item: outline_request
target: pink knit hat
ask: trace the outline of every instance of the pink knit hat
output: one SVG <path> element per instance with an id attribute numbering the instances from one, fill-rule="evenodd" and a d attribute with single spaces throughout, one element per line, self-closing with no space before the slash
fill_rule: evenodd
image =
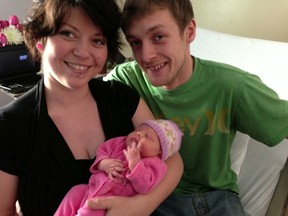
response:
<path id="1" fill-rule="evenodd" d="M 161 160 L 165 161 L 166 159 L 175 153 L 180 149 L 182 137 L 183 135 L 182 131 L 179 128 L 174 122 L 167 120 L 160 119 L 156 120 L 147 120 L 140 124 L 145 124 L 149 126 L 156 131 L 157 134 L 161 145 L 162 151 L 162 155 Z"/>

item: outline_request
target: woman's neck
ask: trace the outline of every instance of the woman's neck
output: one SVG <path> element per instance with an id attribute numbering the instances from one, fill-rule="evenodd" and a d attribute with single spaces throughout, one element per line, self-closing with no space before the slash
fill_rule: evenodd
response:
<path id="1" fill-rule="evenodd" d="M 48 109 L 54 108 L 53 107 L 66 109 L 68 110 L 72 109 L 76 109 L 84 106 L 92 100 L 95 103 L 91 94 L 88 84 L 79 88 L 75 89 L 71 89 L 51 82 L 44 79 L 45 93 Z"/>

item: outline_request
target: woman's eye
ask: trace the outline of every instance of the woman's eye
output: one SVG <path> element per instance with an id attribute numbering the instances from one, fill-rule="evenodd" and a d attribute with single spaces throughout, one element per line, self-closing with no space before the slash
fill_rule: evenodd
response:
<path id="1" fill-rule="evenodd" d="M 96 39 L 92 41 L 94 42 L 92 43 L 95 43 L 97 45 L 105 45 L 106 43 L 107 42 L 103 39 Z"/>
<path id="2" fill-rule="evenodd" d="M 60 34 L 66 37 L 73 38 L 75 38 L 75 36 L 72 32 L 68 31 L 61 31 Z"/>

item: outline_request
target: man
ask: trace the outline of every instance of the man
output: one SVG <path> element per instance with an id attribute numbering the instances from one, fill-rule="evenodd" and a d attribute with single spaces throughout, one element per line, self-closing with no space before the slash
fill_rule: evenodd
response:
<path id="1" fill-rule="evenodd" d="M 262 83 L 258 77 L 231 66 L 200 59 L 190 54 L 190 43 L 194 41 L 196 28 L 191 2 L 187 0 L 126 0 L 123 12 L 123 31 L 131 47 L 136 61 L 130 62 L 118 66 L 104 79 L 117 79 L 136 89 L 146 101 L 157 118 L 164 118 L 172 120 L 177 123 L 184 133 L 180 151 L 184 164 L 184 173 L 175 192 L 155 211 L 153 215 L 182 215 L 202 215 L 241 216 L 245 214 L 238 195 L 237 176 L 231 169 L 230 150 L 236 131 L 240 131 L 269 146 L 274 146 L 288 136 L 288 102 L 279 99 L 275 92 Z"/>

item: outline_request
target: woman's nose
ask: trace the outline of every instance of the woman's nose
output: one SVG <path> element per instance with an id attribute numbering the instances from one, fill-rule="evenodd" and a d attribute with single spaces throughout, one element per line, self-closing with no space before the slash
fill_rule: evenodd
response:
<path id="1" fill-rule="evenodd" d="M 83 42 L 78 42 L 75 46 L 73 50 L 73 54 L 78 57 L 82 58 L 86 58 L 89 57 L 90 53 L 89 43 Z"/>

